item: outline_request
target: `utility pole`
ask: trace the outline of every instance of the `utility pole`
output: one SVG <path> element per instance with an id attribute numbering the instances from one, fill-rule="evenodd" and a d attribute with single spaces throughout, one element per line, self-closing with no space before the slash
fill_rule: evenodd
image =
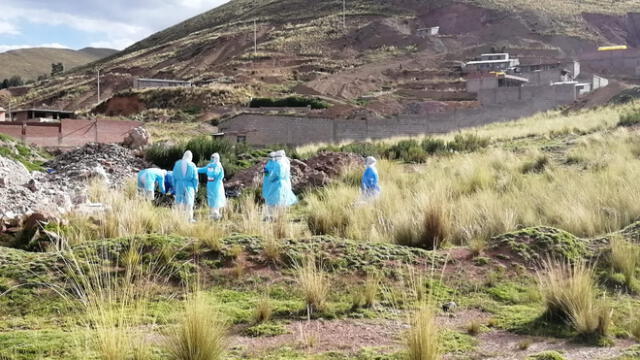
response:
<path id="1" fill-rule="evenodd" d="M 257 23 L 255 17 L 254 20 L 254 56 L 257 57 Z"/>
<path id="2" fill-rule="evenodd" d="M 101 100 L 101 96 L 100 79 L 100 69 L 98 66 L 97 71 L 97 90 L 98 104 L 100 104 Z"/>
<path id="3" fill-rule="evenodd" d="M 257 19 L 254 15 L 253 26 L 254 24 L 254 57 L 257 57 Z M 256 0 L 253 1 L 254 9 L 252 10 L 256 11 Z"/>
<path id="4" fill-rule="evenodd" d="M 343 24 L 343 28 L 346 32 L 346 0 L 343 0 L 343 11 L 342 16 Z"/>

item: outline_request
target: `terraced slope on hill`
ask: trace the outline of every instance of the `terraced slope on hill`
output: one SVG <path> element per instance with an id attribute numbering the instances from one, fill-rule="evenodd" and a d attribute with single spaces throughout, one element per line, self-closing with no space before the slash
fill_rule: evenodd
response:
<path id="1" fill-rule="evenodd" d="M 470 0 L 464 1 L 438 0 L 356 0 L 347 2 L 346 25 L 342 25 L 342 1 L 270 0 L 258 1 L 255 6 L 253 0 L 234 0 L 224 5 L 157 33 L 100 62 L 104 70 L 103 99 L 131 87 L 135 77 L 182 79 L 230 84 L 257 97 L 291 94 L 320 95 L 341 103 L 361 106 L 360 97 L 375 95 L 376 101 L 365 106 L 367 110 L 386 114 L 406 110 L 406 98 L 435 102 L 435 106 L 466 106 L 459 102 L 467 98 L 460 89 L 459 75 L 451 71 L 452 61 L 466 60 L 484 51 L 499 49 L 538 59 L 570 58 L 595 50 L 598 45 L 625 42 L 631 45 L 640 43 L 639 11 L 634 0 L 610 1 L 547 0 L 541 1 Z M 86 66 L 64 76 L 36 84 L 27 95 L 17 101 L 22 104 L 48 104 L 69 109 L 91 109 L 97 101 L 93 69 Z M 440 25 L 440 37 L 422 37 L 419 29 Z M 257 51 L 254 51 L 254 18 L 257 22 Z M 418 88 L 421 92 L 407 91 Z"/>

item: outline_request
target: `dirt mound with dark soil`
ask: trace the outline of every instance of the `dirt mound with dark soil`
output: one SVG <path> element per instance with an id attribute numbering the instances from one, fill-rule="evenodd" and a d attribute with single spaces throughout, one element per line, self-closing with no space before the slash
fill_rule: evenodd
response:
<path id="1" fill-rule="evenodd" d="M 350 167 L 359 166 L 363 166 L 364 160 L 361 156 L 351 153 L 323 152 L 305 161 L 291 159 L 291 169 L 292 183 L 294 191 L 298 193 L 306 189 L 313 187 L 325 186 L 331 182 L 331 179 L 337 177 Z M 225 188 L 230 191 L 237 192 L 247 188 L 257 188 L 262 185 L 263 171 L 266 160 L 248 169 L 238 172 L 235 176 L 225 183 Z"/>

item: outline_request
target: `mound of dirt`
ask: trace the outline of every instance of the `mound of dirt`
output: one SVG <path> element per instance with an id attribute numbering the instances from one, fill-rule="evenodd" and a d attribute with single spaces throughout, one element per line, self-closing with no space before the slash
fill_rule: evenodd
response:
<path id="1" fill-rule="evenodd" d="M 505 260 L 510 260 L 515 261 L 529 267 L 538 265 L 547 258 L 571 261 L 584 258 L 589 252 L 587 242 L 565 231 L 559 229 L 548 227 L 532 227 L 501 235 L 492 239 L 489 252 L 493 258 L 494 257 Z"/>
<path id="2" fill-rule="evenodd" d="M 298 193 L 306 189 L 313 187 L 325 186 L 335 177 L 339 175 L 346 169 L 353 166 L 361 166 L 365 163 L 361 156 L 351 153 L 323 152 L 305 161 L 296 160 L 296 159 L 291 160 L 291 167 L 292 183 L 294 191 Z M 262 183 L 262 179 L 263 169 L 266 163 L 266 160 L 248 169 L 238 172 L 235 176 L 225 183 L 225 187 L 228 191 L 237 193 L 247 188 L 258 188 Z"/>

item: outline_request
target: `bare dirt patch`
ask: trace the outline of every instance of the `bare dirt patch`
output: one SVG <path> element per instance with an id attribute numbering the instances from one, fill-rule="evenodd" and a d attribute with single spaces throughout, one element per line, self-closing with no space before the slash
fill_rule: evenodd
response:
<path id="1" fill-rule="evenodd" d="M 619 340 L 611 347 L 599 347 L 587 346 L 571 342 L 570 340 L 526 336 L 514 334 L 502 331 L 495 331 L 480 335 L 478 338 L 479 342 L 477 352 L 482 359 L 499 359 L 508 360 L 525 359 L 527 356 L 541 352 L 553 350 L 561 353 L 569 360 L 612 359 L 622 354 L 626 349 L 634 344 L 631 340 Z M 531 345 L 525 350 L 519 350 L 518 345 L 524 341 L 530 341 Z"/>

